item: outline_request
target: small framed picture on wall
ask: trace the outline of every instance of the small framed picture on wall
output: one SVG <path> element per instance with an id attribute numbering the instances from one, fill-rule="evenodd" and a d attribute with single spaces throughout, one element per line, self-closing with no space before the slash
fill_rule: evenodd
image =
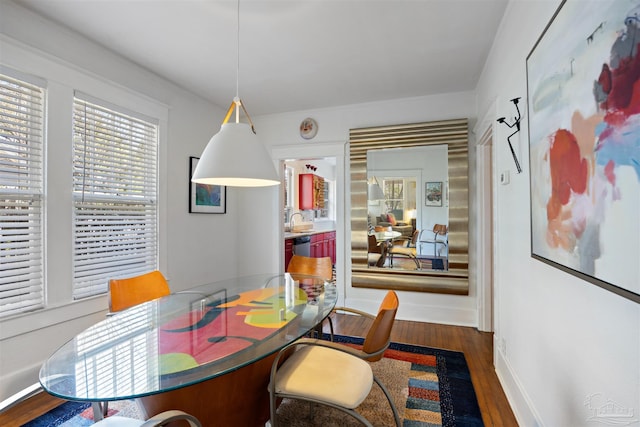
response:
<path id="1" fill-rule="evenodd" d="M 443 205 L 443 197 L 442 193 L 443 183 L 441 182 L 425 182 L 425 206 L 429 206 L 440 207 Z"/>
<path id="2" fill-rule="evenodd" d="M 226 186 L 199 184 L 191 182 L 192 177 L 199 159 L 198 157 L 190 157 L 189 190 L 189 213 L 201 213 L 222 214 L 226 214 Z"/>

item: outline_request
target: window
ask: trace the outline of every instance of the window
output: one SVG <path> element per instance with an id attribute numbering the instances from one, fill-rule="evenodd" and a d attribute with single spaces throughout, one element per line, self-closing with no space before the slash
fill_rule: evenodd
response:
<path id="1" fill-rule="evenodd" d="M 43 163 L 44 83 L 28 77 L 29 82 L 0 73 L 0 318 L 44 307 L 43 253 Z"/>
<path id="2" fill-rule="evenodd" d="M 404 182 L 402 178 L 385 178 L 383 181 L 383 190 L 385 197 L 385 203 L 387 212 L 402 212 L 404 209 Z"/>
<path id="3" fill-rule="evenodd" d="M 158 125 L 153 120 L 94 99 L 87 95 L 77 93 L 74 99 L 73 130 L 73 153 L 74 245 L 73 254 L 74 300 L 106 292 L 108 280 L 114 277 L 126 277 L 141 274 L 157 268 L 157 163 Z"/>

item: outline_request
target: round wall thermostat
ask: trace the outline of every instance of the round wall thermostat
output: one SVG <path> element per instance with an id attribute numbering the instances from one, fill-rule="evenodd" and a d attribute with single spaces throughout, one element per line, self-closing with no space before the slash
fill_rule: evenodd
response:
<path id="1" fill-rule="evenodd" d="M 307 139 L 312 139 L 317 134 L 318 128 L 318 124 L 314 119 L 310 118 L 306 118 L 301 122 L 300 127 L 300 134 L 302 138 Z"/>

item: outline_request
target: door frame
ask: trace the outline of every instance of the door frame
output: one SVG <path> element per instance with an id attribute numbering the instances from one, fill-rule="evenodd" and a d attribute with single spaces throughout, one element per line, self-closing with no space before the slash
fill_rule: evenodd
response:
<path id="1" fill-rule="evenodd" d="M 496 269 L 496 262 L 494 242 L 496 229 L 495 224 L 495 214 L 497 193 L 495 186 L 496 182 L 494 168 L 496 155 L 493 146 L 497 113 L 497 101 L 493 99 L 487 109 L 482 120 L 478 122 L 474 130 L 476 137 L 475 143 L 476 159 L 476 189 L 477 193 L 476 248 L 478 273 L 477 274 L 477 322 L 479 331 L 494 332 L 496 319 L 494 315 L 497 311 L 497 294 L 494 273 Z"/>

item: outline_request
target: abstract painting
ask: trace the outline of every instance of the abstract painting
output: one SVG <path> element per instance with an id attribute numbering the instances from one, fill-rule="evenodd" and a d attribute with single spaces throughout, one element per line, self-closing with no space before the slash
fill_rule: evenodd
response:
<path id="1" fill-rule="evenodd" d="M 636 302 L 640 302 L 640 5 L 639 0 L 606 0 L 598 1 L 564 0 L 527 58 L 527 68 L 531 209 L 531 252 L 533 257 Z"/>
<path id="2" fill-rule="evenodd" d="M 189 192 L 189 213 L 226 213 L 226 186 L 199 184 L 191 182 L 191 178 L 193 174 L 199 159 L 198 157 L 190 157 Z"/>

